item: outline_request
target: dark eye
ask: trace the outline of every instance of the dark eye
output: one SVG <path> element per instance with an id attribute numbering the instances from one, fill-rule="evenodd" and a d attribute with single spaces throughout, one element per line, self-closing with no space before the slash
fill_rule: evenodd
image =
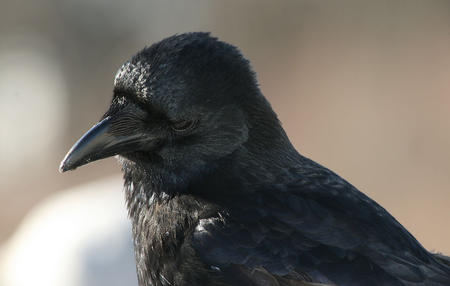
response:
<path id="1" fill-rule="evenodd" d="M 180 120 L 172 123 L 171 127 L 174 131 L 181 132 L 189 130 L 193 128 L 195 124 L 195 121 L 189 120 Z"/>

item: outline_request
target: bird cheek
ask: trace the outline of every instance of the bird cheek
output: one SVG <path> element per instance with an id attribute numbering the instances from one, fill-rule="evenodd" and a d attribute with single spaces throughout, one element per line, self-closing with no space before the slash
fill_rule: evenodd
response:
<path id="1" fill-rule="evenodd" d="M 153 137 L 149 137 L 143 140 L 141 146 L 141 151 L 147 152 L 150 153 L 158 153 L 160 149 L 164 146 L 165 142 L 163 138 L 159 138 L 155 137 L 151 136 Z"/>

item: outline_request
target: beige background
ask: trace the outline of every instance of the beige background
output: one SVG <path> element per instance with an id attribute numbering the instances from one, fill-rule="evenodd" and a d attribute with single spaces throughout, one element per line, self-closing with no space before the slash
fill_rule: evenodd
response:
<path id="1" fill-rule="evenodd" d="M 251 62 L 258 76 L 262 91 L 272 103 L 291 139 L 300 152 L 335 171 L 378 202 L 399 220 L 428 249 L 450 253 L 450 2 L 446 1 L 271 1 L 147 1 L 65 0 L 19 1 L 5 0 L 0 11 L 0 215 L 0 241 L 4 241 L 14 230 L 31 207 L 48 196 L 70 186 L 120 172 L 114 159 L 103 160 L 63 175 L 56 172 L 59 162 L 75 140 L 97 120 L 109 104 L 114 74 L 123 61 L 139 49 L 172 34 L 190 31 L 210 31 L 224 41 L 237 45 Z"/>

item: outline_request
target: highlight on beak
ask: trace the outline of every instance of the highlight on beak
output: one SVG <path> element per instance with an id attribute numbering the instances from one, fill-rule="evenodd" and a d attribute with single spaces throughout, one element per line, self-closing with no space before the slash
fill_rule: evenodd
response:
<path id="1" fill-rule="evenodd" d="M 69 170 L 72 170 L 80 166 L 84 165 L 93 161 L 116 155 L 122 152 L 128 152 L 138 149 L 143 140 L 141 135 L 137 134 L 123 135 L 116 135 L 111 133 L 110 131 L 112 123 L 111 117 L 106 117 L 95 125 L 82 136 L 71 148 L 62 161 L 59 167 L 59 171 L 62 173 Z"/>
<path id="2" fill-rule="evenodd" d="M 110 125 L 110 118 L 108 117 L 99 122 L 95 125 L 89 130 L 73 145 L 64 158 L 61 163 L 58 170 L 62 173 L 66 171 L 74 169 L 91 161 L 93 161 L 93 158 L 96 152 L 101 151 L 104 144 L 105 139 L 107 139 L 107 131 Z"/>

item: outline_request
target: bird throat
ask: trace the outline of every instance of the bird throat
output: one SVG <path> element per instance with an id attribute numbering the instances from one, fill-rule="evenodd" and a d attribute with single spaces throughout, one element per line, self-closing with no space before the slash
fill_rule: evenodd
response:
<path id="1" fill-rule="evenodd" d="M 132 231 L 139 286 L 156 285 L 171 285 L 180 269 L 184 268 L 183 264 L 192 261 L 192 251 L 187 241 L 200 219 L 213 216 L 217 209 L 214 205 L 188 194 L 168 192 L 160 185 L 161 179 L 139 168 L 129 168 L 130 162 L 122 162 L 124 174 L 124 187 L 127 207 L 132 224 Z"/>

